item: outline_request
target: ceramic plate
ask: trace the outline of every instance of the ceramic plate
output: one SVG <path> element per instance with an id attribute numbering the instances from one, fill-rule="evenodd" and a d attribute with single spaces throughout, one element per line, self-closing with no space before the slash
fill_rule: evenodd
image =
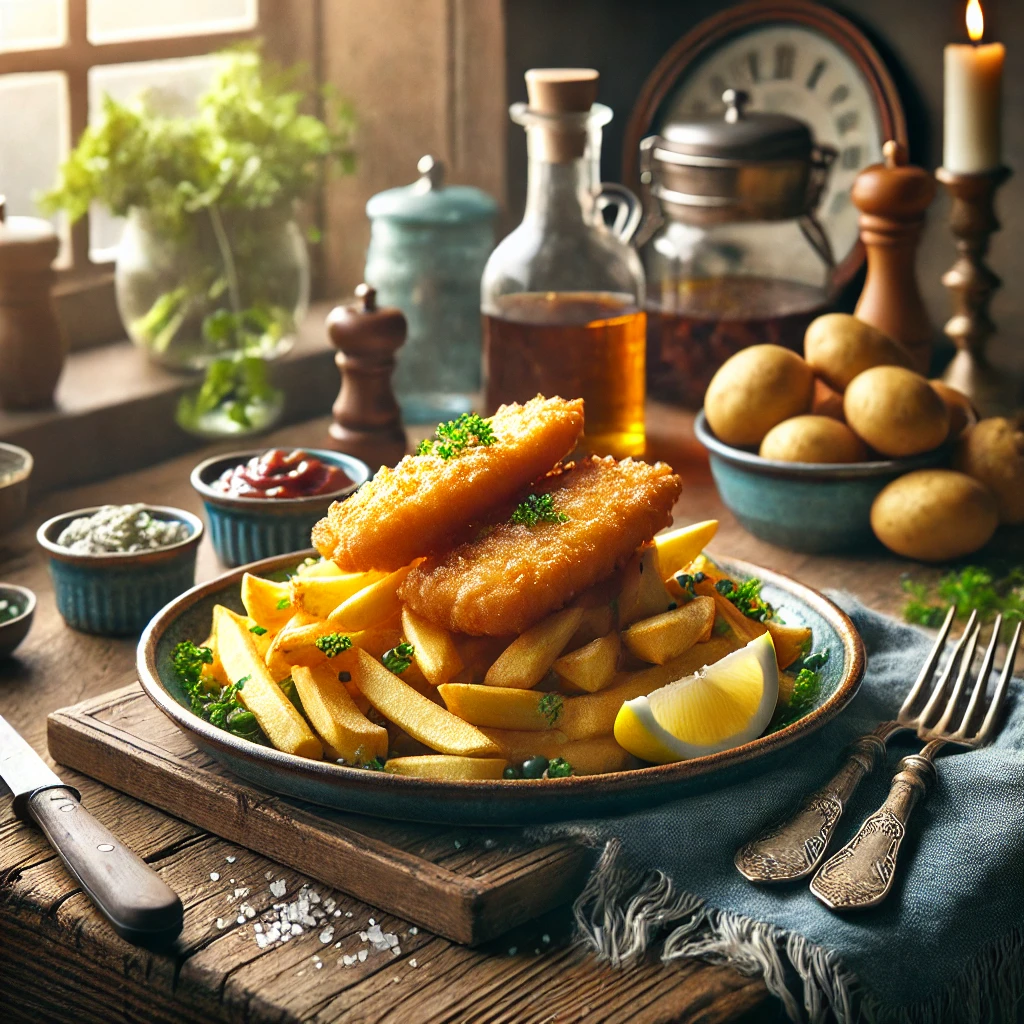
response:
<path id="1" fill-rule="evenodd" d="M 301 758 L 232 736 L 193 715 L 171 664 L 175 644 L 186 639 L 199 643 L 209 634 L 213 605 L 220 603 L 241 613 L 240 581 L 244 572 L 265 575 L 292 568 L 311 551 L 256 562 L 191 589 L 164 608 L 147 627 L 137 651 L 140 682 L 151 699 L 202 749 L 239 777 L 275 793 L 334 808 L 382 817 L 439 824 L 519 825 L 626 813 L 672 799 L 695 790 L 723 785 L 767 768 L 783 757 L 800 755 L 800 742 L 840 712 L 856 694 L 865 668 L 862 642 L 848 617 L 822 594 L 780 574 L 738 560 L 715 558 L 733 578 L 757 577 L 764 582 L 763 596 L 777 607 L 787 624 L 811 626 L 815 650 L 828 649 L 830 656 L 823 670 L 818 705 L 804 717 L 785 728 L 728 751 L 673 764 L 602 775 L 550 780 L 447 782 L 402 777 Z"/>

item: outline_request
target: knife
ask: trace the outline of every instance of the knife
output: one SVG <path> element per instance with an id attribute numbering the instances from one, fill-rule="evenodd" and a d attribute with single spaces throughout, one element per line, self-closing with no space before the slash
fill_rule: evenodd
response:
<path id="1" fill-rule="evenodd" d="M 24 820 L 34 820 L 73 876 L 121 937 L 135 944 L 149 946 L 169 943 L 180 933 L 183 925 L 183 906 L 177 894 L 146 863 L 108 831 L 82 805 L 79 791 L 62 783 L 30 745 L 0 715 L 0 776 L 14 795 L 14 812 Z"/>

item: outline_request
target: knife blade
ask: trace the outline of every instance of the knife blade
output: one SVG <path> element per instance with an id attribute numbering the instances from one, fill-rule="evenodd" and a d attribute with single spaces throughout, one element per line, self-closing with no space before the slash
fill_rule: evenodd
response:
<path id="1" fill-rule="evenodd" d="M 27 742 L 0 715 L 0 776 L 14 795 L 14 810 L 21 819 L 35 821 L 67 868 L 119 935 L 132 943 L 149 946 L 167 944 L 181 932 L 184 909 L 178 896 L 151 867 L 98 822 L 81 804 L 80 792 L 64 784 Z"/>

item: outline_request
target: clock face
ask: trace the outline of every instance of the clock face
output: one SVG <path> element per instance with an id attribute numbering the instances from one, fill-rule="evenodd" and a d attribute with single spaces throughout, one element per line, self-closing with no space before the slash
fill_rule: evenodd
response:
<path id="1" fill-rule="evenodd" d="M 686 71 L 662 108 L 664 112 L 654 130 L 675 120 L 725 112 L 721 94 L 728 88 L 742 89 L 750 95 L 749 109 L 788 114 L 809 124 L 816 142 L 833 146 L 838 152 L 817 212 L 829 236 L 837 264 L 847 256 L 858 240 L 858 212 L 850 200 L 850 189 L 860 169 L 882 160 L 883 123 L 868 81 L 844 50 L 829 38 L 803 26 L 782 23 L 753 27 L 729 38 L 698 58 Z"/>

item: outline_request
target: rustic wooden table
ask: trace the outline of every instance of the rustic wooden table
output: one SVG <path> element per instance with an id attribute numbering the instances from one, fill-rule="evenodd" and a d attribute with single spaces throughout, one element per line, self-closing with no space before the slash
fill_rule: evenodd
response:
<path id="1" fill-rule="evenodd" d="M 598 1021 L 666 1022 L 773 1021 L 779 1012 L 762 983 L 725 968 L 694 963 L 664 968 L 653 962 L 625 972 L 600 966 L 572 944 L 568 911 L 556 912 L 483 948 L 468 949 L 389 920 L 385 926 L 403 936 L 403 955 L 359 965 L 358 971 L 338 967 L 313 930 L 289 943 L 262 950 L 232 927 L 215 927 L 224 907 L 224 883 L 212 884 L 208 864 L 218 862 L 223 875 L 260 883 L 270 869 L 294 891 L 304 880 L 293 872 L 70 771 L 64 779 L 80 788 L 89 809 L 157 868 L 182 897 L 186 908 L 185 930 L 174 952 L 157 954 L 135 948 L 118 939 L 68 875 L 40 833 L 14 819 L 9 796 L 0 797 L 0 1015 L 10 1022 L 174 1022 L 393 1021 L 408 1024 L 449 1021 L 527 1022 Z M 36 503 L 25 526 L 0 541 L 0 579 L 28 586 L 39 596 L 34 628 L 14 659 L 0 663 L 0 712 L 42 753 L 48 712 L 123 685 L 134 677 L 135 642 L 86 636 L 67 629 L 56 611 L 51 584 L 33 533 L 41 520 L 63 511 L 96 504 L 140 501 L 176 506 L 201 514 L 201 504 L 188 483 L 189 470 L 205 453 L 195 453 L 142 471 L 54 494 Z M 680 523 L 719 517 L 722 526 L 712 548 L 794 575 L 814 587 L 847 589 L 875 607 L 893 613 L 900 603 L 899 575 L 908 565 L 887 555 L 827 558 L 795 555 L 755 540 L 722 508 L 686 415 L 655 406 L 649 412 L 650 453 L 671 462 L 687 481 L 676 514 Z M 274 444 L 313 445 L 326 440 L 324 420 L 282 430 L 267 440 Z M 318 886 L 365 928 L 374 908 Z M 221 571 L 207 537 L 199 554 L 198 579 L 207 579 Z"/>

